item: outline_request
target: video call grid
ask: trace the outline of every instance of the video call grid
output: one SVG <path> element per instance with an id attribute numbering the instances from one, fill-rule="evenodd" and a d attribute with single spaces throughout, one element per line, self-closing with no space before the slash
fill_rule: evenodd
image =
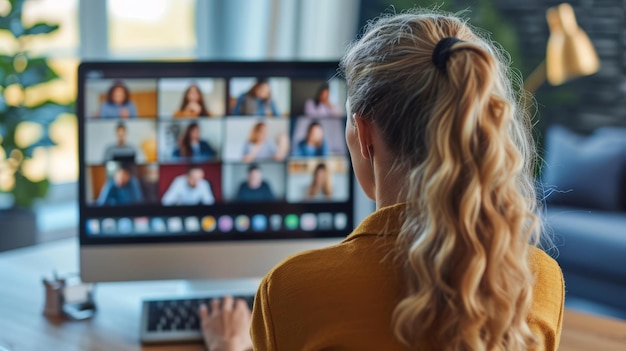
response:
<path id="1" fill-rule="evenodd" d="M 325 172 L 338 172 L 347 178 L 348 168 L 343 131 L 345 118 L 339 94 L 335 93 L 335 102 L 332 107 L 319 107 L 320 95 L 332 93 L 333 81 L 325 88 L 323 80 L 292 80 L 285 78 L 271 78 L 260 81 L 248 78 L 231 78 L 228 84 L 222 78 L 176 79 L 91 80 L 87 82 L 86 164 L 88 165 L 87 202 L 93 205 L 128 205 L 160 202 L 164 205 L 212 204 L 218 201 L 258 201 L 287 200 L 292 202 L 313 201 L 346 201 L 348 194 L 333 198 L 330 191 L 319 185 L 315 195 L 309 186 L 311 198 L 306 198 L 306 191 L 283 183 L 288 189 L 278 190 L 278 197 L 267 191 L 269 185 L 262 176 L 263 168 L 283 167 L 283 172 L 273 170 L 273 174 L 284 174 L 283 178 L 294 179 L 304 172 L 325 173 L 315 167 L 330 163 Z M 282 93 L 275 104 L 271 98 L 262 105 L 233 88 L 247 84 L 258 85 L 261 90 L 273 87 L 272 82 Z M 295 138 L 298 132 L 304 140 L 304 128 L 313 136 L 329 124 L 328 130 L 339 131 L 340 137 L 334 136 L 335 147 L 330 149 L 325 138 L 320 145 L 304 145 Z M 105 127 L 113 127 L 118 144 L 110 143 L 105 149 L 100 163 L 94 160 L 94 141 L 99 139 L 90 135 L 89 128 L 93 129 L 96 136 L 106 135 Z M 225 192 L 220 182 L 227 183 L 225 173 L 232 174 L 236 168 L 240 179 L 245 177 L 250 184 L 260 177 L 263 191 L 248 192 L 242 180 L 235 197 L 232 183 Z M 291 97 L 301 92 L 297 88 L 309 85 L 309 95 L 313 84 L 318 86 L 315 97 L 305 100 L 302 107 L 304 114 L 296 117 L 297 106 Z M 179 110 L 168 114 L 165 101 L 169 90 L 180 91 L 186 82 L 187 87 L 184 91 Z M 235 142 L 224 143 L 219 139 L 232 134 L 229 141 L 245 135 L 246 124 L 252 127 L 240 158 L 236 156 Z M 271 147 L 265 144 L 249 145 L 259 129 L 266 134 L 278 131 L 275 145 Z M 127 143 L 130 128 L 149 136 L 139 149 Z M 111 184 L 115 182 L 131 184 L 126 194 L 104 197 L 102 191 L 107 190 L 110 194 Z M 220 94 L 225 99 L 224 106 L 218 106 L 215 114 L 203 103 L 189 104 L 190 100 L 198 101 L 198 95 L 212 101 L 220 101 Z M 175 134 L 183 129 L 195 139 L 194 145 L 185 149 L 180 141 L 176 142 Z M 204 188 L 203 193 L 184 194 L 184 190 L 168 190 L 182 188 L 183 181 L 201 183 L 195 188 Z M 96 178 L 107 179 L 98 197 L 94 196 Z M 158 184 L 156 189 L 141 189 L 136 177 L 153 185 Z M 134 85 L 138 90 L 137 99 L 145 102 L 134 104 L 130 87 Z M 290 112 L 280 114 L 278 105 L 284 110 L 286 100 L 290 100 Z M 203 134 L 200 127 L 212 125 L 212 133 Z M 159 113 L 144 113 L 151 105 Z M 110 85 L 103 99 L 104 89 L 97 89 L 98 84 L 102 87 Z M 238 112 L 240 116 L 221 114 L 227 112 Z M 259 108 L 264 108 L 266 115 L 260 116 Z M 208 88 L 209 93 L 201 92 L 201 86 Z M 251 157 L 250 149 L 256 149 L 257 154 Z M 340 87 L 343 82 L 336 80 L 334 85 Z M 117 98 L 118 106 L 108 101 Z M 99 100 L 94 104 L 94 94 Z M 151 196 L 137 195 L 143 192 Z"/>

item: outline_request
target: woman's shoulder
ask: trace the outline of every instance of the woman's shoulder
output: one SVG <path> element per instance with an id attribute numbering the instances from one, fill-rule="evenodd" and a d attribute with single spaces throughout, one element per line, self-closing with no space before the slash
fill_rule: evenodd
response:
<path id="1" fill-rule="evenodd" d="M 534 273 L 539 275 L 553 277 L 558 276 L 562 276 L 561 269 L 557 262 L 544 251 L 537 247 L 532 246 L 530 250 L 530 261 L 531 267 Z"/>
<path id="2" fill-rule="evenodd" d="M 557 262 L 541 249 L 532 246 L 530 254 L 530 266 L 535 278 L 533 290 L 533 312 L 556 318 L 560 318 L 562 311 L 565 293 L 564 287 L 564 281 L 562 271 Z"/>
<path id="3" fill-rule="evenodd" d="M 317 272 L 325 272 L 326 275 L 329 268 L 341 258 L 345 260 L 345 256 L 341 251 L 345 250 L 342 244 L 339 244 L 319 249 L 309 250 L 290 256 L 286 258 L 278 264 L 266 275 L 264 280 L 279 284 L 282 282 L 293 282 L 295 278 L 306 276 L 310 278 Z"/>

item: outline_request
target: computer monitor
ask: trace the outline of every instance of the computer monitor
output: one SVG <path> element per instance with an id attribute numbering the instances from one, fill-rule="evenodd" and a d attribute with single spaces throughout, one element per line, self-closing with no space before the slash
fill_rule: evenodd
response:
<path id="1" fill-rule="evenodd" d="M 288 255 L 338 242 L 352 230 L 354 221 L 365 214 L 355 214 L 354 180 L 344 136 L 346 117 L 345 106 L 346 84 L 337 74 L 338 62 L 87 62 L 79 66 L 77 110 L 79 124 L 80 268 L 82 280 L 92 282 L 136 280 L 259 278 Z"/>

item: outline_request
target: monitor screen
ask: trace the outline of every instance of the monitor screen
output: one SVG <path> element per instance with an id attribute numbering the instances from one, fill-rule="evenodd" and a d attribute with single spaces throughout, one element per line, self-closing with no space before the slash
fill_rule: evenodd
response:
<path id="1" fill-rule="evenodd" d="M 353 226 L 353 180 L 349 156 L 344 136 L 346 119 L 345 105 L 346 91 L 345 82 L 337 76 L 337 62 L 94 62 L 81 64 L 79 71 L 77 110 L 79 123 L 80 203 L 80 245 L 180 242 L 245 241 L 284 239 L 341 237 L 350 232 Z"/>

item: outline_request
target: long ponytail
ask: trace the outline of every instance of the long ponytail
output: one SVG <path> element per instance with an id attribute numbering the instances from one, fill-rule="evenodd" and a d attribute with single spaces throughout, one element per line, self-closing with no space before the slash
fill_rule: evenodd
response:
<path id="1" fill-rule="evenodd" d="M 361 118 L 369 118 L 379 127 L 387 144 L 398 152 L 400 158 L 392 171 L 407 172 L 406 195 L 407 207 L 397 245 L 402 270 L 408 282 L 405 296 L 396 307 L 393 314 L 393 327 L 398 338 L 412 348 L 447 350 L 527 350 L 537 343 L 526 321 L 531 306 L 533 276 L 528 259 L 530 244 L 537 240 L 538 219 L 534 214 L 536 204 L 532 178 L 532 149 L 523 113 L 517 109 L 510 81 L 495 49 L 473 33 L 465 23 L 452 16 L 420 13 L 399 15 L 380 19 L 370 25 L 363 38 L 352 47 L 342 62 L 348 83 L 351 108 Z M 431 61 L 432 52 L 441 38 L 455 36 L 463 41 L 453 44 L 444 70 L 437 68 Z M 385 92 L 385 87 L 396 87 Z"/>

